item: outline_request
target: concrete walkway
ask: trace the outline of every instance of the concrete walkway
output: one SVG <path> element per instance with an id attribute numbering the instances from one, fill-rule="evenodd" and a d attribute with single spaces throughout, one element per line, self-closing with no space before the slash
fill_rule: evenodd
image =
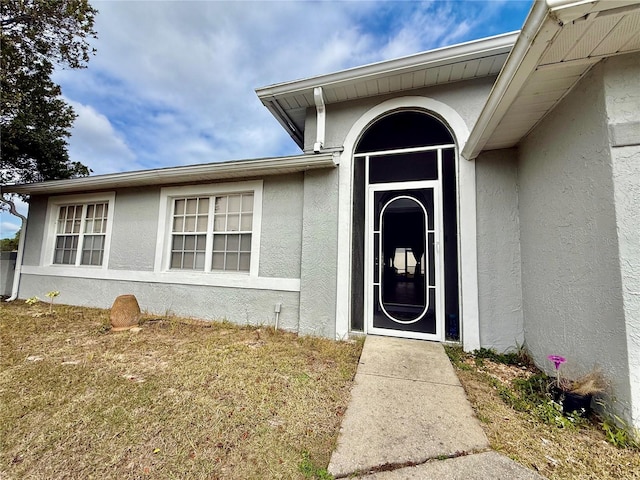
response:
<path id="1" fill-rule="evenodd" d="M 328 471 L 337 478 L 356 478 L 385 480 L 408 479 L 463 479 L 467 480 L 504 479 L 539 480 L 544 478 L 504 456 L 490 450 L 488 441 L 466 397 L 465 393 L 441 344 L 422 341 L 385 337 L 367 336 L 352 390 L 352 396 L 342 424 L 337 448 L 331 458 Z"/>

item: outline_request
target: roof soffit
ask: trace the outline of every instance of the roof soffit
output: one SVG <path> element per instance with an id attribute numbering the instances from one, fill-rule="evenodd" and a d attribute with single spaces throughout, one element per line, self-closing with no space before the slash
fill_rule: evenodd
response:
<path id="1" fill-rule="evenodd" d="M 609 56 L 640 51 L 640 0 L 600 0 L 569 3 L 565 0 L 548 0 L 534 5 L 511 56 L 505 65 L 462 153 L 465 158 L 475 158 L 481 151 L 515 146 L 566 96 L 595 63 Z M 524 44 L 522 51 L 518 51 L 518 43 Z"/>
<path id="2" fill-rule="evenodd" d="M 315 105 L 313 94 L 314 88 L 322 87 L 326 104 L 336 103 L 472 79 L 498 75 L 517 37 L 518 31 L 480 40 L 429 51 L 418 54 L 310 78 L 278 84 L 257 89 L 256 93 L 262 102 L 271 112 L 302 149 L 303 144 L 304 128 L 306 109 Z"/>

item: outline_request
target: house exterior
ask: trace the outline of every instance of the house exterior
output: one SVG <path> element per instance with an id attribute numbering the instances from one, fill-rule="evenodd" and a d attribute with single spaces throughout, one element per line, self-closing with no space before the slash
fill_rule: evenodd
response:
<path id="1" fill-rule="evenodd" d="M 25 298 L 55 289 L 63 303 L 109 308 L 116 296 L 132 292 L 147 311 L 254 324 L 271 324 L 300 333 L 343 339 L 355 334 L 375 334 L 460 343 L 468 350 L 484 347 L 505 351 L 524 344 L 541 367 L 549 369 L 545 356 L 558 353 L 568 357 L 568 374 L 577 375 L 598 366 L 612 382 L 616 410 L 633 425 L 640 427 L 640 228 L 640 1 L 536 1 L 521 31 L 338 72 L 258 89 L 256 94 L 304 152 L 297 156 L 207 164 L 2 187 L 2 193 L 30 194 L 29 213 L 18 256 L 13 296 Z"/>

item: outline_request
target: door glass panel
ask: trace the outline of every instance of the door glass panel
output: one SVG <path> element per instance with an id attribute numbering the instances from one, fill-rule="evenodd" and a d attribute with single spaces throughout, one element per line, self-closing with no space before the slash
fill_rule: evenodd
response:
<path id="1" fill-rule="evenodd" d="M 438 176 L 438 172 L 437 155 L 436 151 L 428 151 L 424 152 L 418 152 L 380 156 L 373 156 L 369 158 L 369 184 L 411 181 L 428 180 L 437 180 Z"/>

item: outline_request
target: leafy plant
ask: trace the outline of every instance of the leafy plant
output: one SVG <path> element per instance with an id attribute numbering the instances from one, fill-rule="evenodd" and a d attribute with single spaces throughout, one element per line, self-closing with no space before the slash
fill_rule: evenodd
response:
<path id="1" fill-rule="evenodd" d="M 299 469 L 306 479 L 307 478 L 321 480 L 333 480 L 334 478 L 325 468 L 321 468 L 316 466 L 311 460 L 309 452 L 303 450 L 302 455 L 302 459 L 299 465 Z"/>
<path id="2" fill-rule="evenodd" d="M 54 298 L 60 295 L 60 292 L 58 291 L 50 291 L 45 295 L 49 298 L 50 298 L 49 310 L 49 314 L 53 314 L 53 310 Z"/>
<path id="3" fill-rule="evenodd" d="M 36 296 L 32 296 L 34 297 L 27 298 L 25 301 L 26 304 L 31 306 L 36 304 L 41 300 Z"/>
<path id="4" fill-rule="evenodd" d="M 602 428 L 605 433 L 608 442 L 619 448 L 640 449 L 640 441 L 630 433 L 630 428 L 623 419 L 616 415 L 613 415 L 609 418 L 605 418 L 602 423 Z"/>

